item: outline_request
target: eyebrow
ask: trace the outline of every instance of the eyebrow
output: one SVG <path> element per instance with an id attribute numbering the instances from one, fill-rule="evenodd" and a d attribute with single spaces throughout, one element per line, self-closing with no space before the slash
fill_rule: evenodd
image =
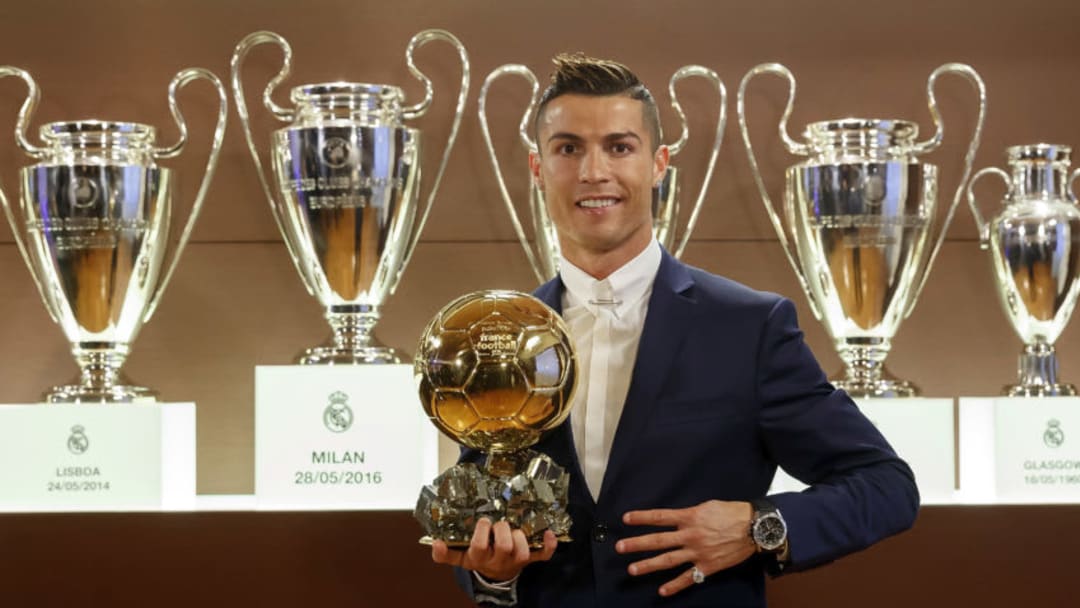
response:
<path id="1" fill-rule="evenodd" d="M 633 131 L 626 131 L 624 132 L 617 132 L 608 134 L 603 137 L 604 142 L 609 142 L 621 140 L 627 138 L 632 138 L 642 143 L 641 137 Z M 549 137 L 547 141 L 549 143 L 554 140 L 568 140 L 574 142 L 579 142 L 585 140 L 581 136 L 568 132 L 556 132 Z"/>

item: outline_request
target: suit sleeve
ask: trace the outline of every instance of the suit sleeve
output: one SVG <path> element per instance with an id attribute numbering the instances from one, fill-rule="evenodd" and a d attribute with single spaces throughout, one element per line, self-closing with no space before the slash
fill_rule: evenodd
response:
<path id="1" fill-rule="evenodd" d="M 779 466 L 809 487 L 801 492 L 780 493 L 767 497 L 777 506 L 788 525 L 790 557 L 786 571 L 804 570 L 836 559 L 912 527 L 918 511 L 919 498 L 912 471 L 844 391 L 835 389 L 827 380 L 799 330 L 793 303 L 783 298 L 771 310 L 759 345 L 757 389 L 760 406 L 759 428 L 768 453 Z"/>

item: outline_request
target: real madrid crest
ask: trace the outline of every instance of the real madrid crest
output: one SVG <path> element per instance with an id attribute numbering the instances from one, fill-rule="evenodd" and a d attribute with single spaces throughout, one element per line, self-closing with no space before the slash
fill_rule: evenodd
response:
<path id="1" fill-rule="evenodd" d="M 352 426 L 354 418 L 352 410 L 347 404 L 348 396 L 344 392 L 336 391 L 329 396 L 329 403 L 323 412 L 323 421 L 326 428 L 332 432 L 339 433 L 345 432 Z"/>
<path id="2" fill-rule="evenodd" d="M 87 451 L 89 447 L 89 440 L 84 431 L 84 427 L 80 425 L 76 425 L 71 428 L 71 433 L 67 441 L 67 447 L 70 452 L 77 455 L 81 455 Z"/>
<path id="3" fill-rule="evenodd" d="M 1064 444 L 1065 439 L 1065 435 L 1060 426 L 1060 421 L 1054 419 L 1050 419 L 1046 430 L 1044 431 L 1043 438 L 1044 443 L 1049 447 L 1053 448 L 1057 448 Z"/>

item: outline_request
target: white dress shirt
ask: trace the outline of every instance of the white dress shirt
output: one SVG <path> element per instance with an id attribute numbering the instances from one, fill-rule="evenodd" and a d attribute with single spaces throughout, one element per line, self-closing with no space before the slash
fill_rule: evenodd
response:
<path id="1" fill-rule="evenodd" d="M 565 289 L 562 299 L 563 316 L 575 345 L 579 369 L 577 389 L 570 417 L 576 452 L 589 489 L 594 499 L 598 499 L 614 436 L 628 391 L 651 292 L 662 257 L 660 246 L 655 238 L 641 253 L 603 280 L 597 280 L 564 258 L 560 259 L 560 273 Z"/>

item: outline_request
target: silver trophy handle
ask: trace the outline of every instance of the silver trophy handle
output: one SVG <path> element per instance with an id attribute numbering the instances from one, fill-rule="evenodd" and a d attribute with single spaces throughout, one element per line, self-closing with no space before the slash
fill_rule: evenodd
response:
<path id="1" fill-rule="evenodd" d="M 965 168 L 934 247 L 925 265 L 917 277 L 918 283 L 904 317 L 910 315 L 926 283 L 933 265 L 946 237 L 947 232 L 959 204 L 972 171 L 976 153 L 979 145 L 986 112 L 986 95 L 984 82 L 975 70 L 968 65 L 959 63 L 948 63 L 936 68 L 929 78 L 927 88 L 929 108 L 936 127 L 936 134 L 930 139 L 915 145 L 916 154 L 928 151 L 937 147 L 943 141 L 944 125 L 937 107 L 934 87 L 938 77 L 947 73 L 955 73 L 965 77 L 973 86 L 978 94 L 979 110 L 976 126 L 965 157 Z"/>
<path id="2" fill-rule="evenodd" d="M 521 223 L 519 215 L 507 188 L 492 139 L 486 113 L 486 101 L 489 88 L 494 81 L 507 74 L 514 74 L 522 77 L 531 84 L 531 100 L 522 117 L 519 127 L 520 138 L 528 150 L 537 151 L 536 144 L 529 137 L 527 130 L 530 117 L 538 104 L 539 83 L 535 75 L 528 67 L 518 64 L 507 64 L 497 68 L 488 75 L 481 88 L 478 101 L 478 116 L 482 134 L 488 153 L 489 158 L 495 173 L 502 198 L 508 211 L 516 234 L 524 249 L 531 267 L 540 283 L 546 282 L 547 279 L 529 241 Z"/>
<path id="3" fill-rule="evenodd" d="M 289 254 L 300 275 L 302 282 L 310 295 L 315 296 L 317 292 L 309 282 L 299 245 L 293 242 L 290 231 L 286 230 L 283 218 L 284 211 L 279 207 L 284 204 L 275 195 L 265 171 L 252 133 L 241 76 L 242 63 L 252 48 L 261 44 L 274 44 L 283 50 L 283 64 L 276 76 L 267 84 L 263 96 L 264 106 L 278 119 L 284 122 L 292 122 L 296 111 L 281 107 L 272 101 L 273 90 L 290 74 L 292 53 L 291 47 L 283 37 L 271 31 L 257 31 L 246 36 L 237 46 L 231 60 L 231 82 L 234 100 L 248 147 L 256 168 L 256 172 L 269 204 L 275 222 L 284 240 Z"/>
<path id="4" fill-rule="evenodd" d="M 166 288 L 172 277 L 182 253 L 190 239 L 196 221 L 201 212 L 205 197 L 215 172 L 225 132 L 227 112 L 227 94 L 220 80 L 210 71 L 200 68 L 189 68 L 178 73 L 171 82 L 168 91 L 168 100 L 170 111 L 179 129 L 179 140 L 172 146 L 154 149 L 155 158 L 169 158 L 178 155 L 186 143 L 188 133 L 186 123 L 179 109 L 176 98 L 178 92 L 190 82 L 201 79 L 209 81 L 215 88 L 220 99 L 217 121 L 203 179 L 197 192 L 187 221 L 176 246 L 172 248 L 166 272 L 160 280 L 143 317 L 144 322 L 149 320 L 155 311 Z"/>
<path id="5" fill-rule="evenodd" d="M 1074 170 L 1068 183 L 1068 190 L 1073 197 L 1074 204 L 1076 200 L 1075 189 L 1075 183 L 1078 177 L 1080 179 L 1080 167 L 1079 169 Z"/>
<path id="6" fill-rule="evenodd" d="M 11 76 L 21 78 L 28 87 L 27 96 L 18 113 L 15 134 L 17 144 L 22 151 L 33 158 L 38 159 L 45 157 L 47 153 L 46 149 L 32 145 L 27 136 L 27 132 L 30 120 L 40 99 L 40 92 L 35 82 L 30 74 L 22 69 L 11 66 L 0 66 L 0 78 Z"/>
<path id="7" fill-rule="evenodd" d="M 1005 183 L 1008 190 L 1011 193 L 1012 188 L 1010 176 L 1004 171 L 995 167 L 988 167 L 977 172 L 972 178 L 966 188 L 968 204 L 972 212 L 979 232 L 980 248 L 986 250 L 989 246 L 989 224 L 984 219 L 979 210 L 977 202 L 974 194 L 974 188 L 979 179 L 988 174 L 996 174 L 1002 178 Z"/>
<path id="8" fill-rule="evenodd" d="M 408 119 L 418 118 L 427 112 L 433 98 L 433 89 L 431 81 L 416 67 L 413 56 L 416 49 L 433 40 L 440 40 L 451 43 L 458 52 L 462 67 L 461 83 L 453 120 L 445 149 L 420 218 L 415 224 L 400 266 L 398 272 L 399 277 L 407 266 L 417 245 L 431 210 L 432 204 L 436 196 L 453 147 L 456 141 L 467 98 L 470 80 L 470 65 L 467 52 L 461 42 L 450 32 L 438 29 L 429 29 L 417 33 L 410 41 L 406 50 L 406 62 L 411 73 L 424 84 L 425 96 L 422 101 L 403 110 L 403 118 Z"/>
<path id="9" fill-rule="evenodd" d="M 739 126 L 752 170 L 753 175 L 768 214 L 786 257 L 794 271 L 806 295 L 812 312 L 818 320 L 824 320 L 821 310 L 813 295 L 808 282 L 791 244 L 790 240 L 766 188 L 755 157 L 746 120 L 745 101 L 745 91 L 750 80 L 760 74 L 774 74 L 786 78 L 789 84 L 789 94 L 786 107 L 778 127 L 781 138 L 789 152 L 798 155 L 806 155 L 809 151 L 809 146 L 796 142 L 789 137 L 787 130 L 787 122 L 792 110 L 796 91 L 796 85 L 794 77 L 786 67 L 778 63 L 765 63 L 754 67 L 745 75 L 740 84 L 737 96 L 737 111 Z"/>
<path id="10" fill-rule="evenodd" d="M 682 150 L 689 138 L 689 130 L 685 115 L 676 95 L 675 86 L 678 81 L 690 77 L 703 77 L 717 87 L 720 97 L 716 132 L 705 175 L 682 238 L 675 249 L 674 256 L 680 259 L 689 240 L 704 202 L 722 143 L 726 122 L 727 91 L 722 81 L 714 71 L 698 65 L 689 65 L 681 68 L 674 73 L 669 82 L 669 93 L 672 107 L 679 117 L 681 125 L 681 133 L 679 139 L 668 146 L 671 155 L 676 155 Z"/>
<path id="11" fill-rule="evenodd" d="M 27 128 L 40 97 L 40 93 L 36 83 L 27 71 L 11 66 L 0 66 L 0 78 L 12 76 L 22 79 L 27 86 L 27 96 L 19 110 L 15 131 L 15 135 L 19 148 L 34 158 L 41 158 L 46 154 L 46 150 L 32 145 L 26 137 Z M 33 267 L 22 232 L 27 225 L 26 219 L 19 207 L 12 206 L 4 190 L 0 187 L 0 200 L 11 229 L 17 248 L 27 267 L 31 269 L 30 274 L 50 316 L 55 322 L 60 323 L 60 319 L 55 312 L 56 308 L 52 303 L 51 295 L 33 271 Z"/>

